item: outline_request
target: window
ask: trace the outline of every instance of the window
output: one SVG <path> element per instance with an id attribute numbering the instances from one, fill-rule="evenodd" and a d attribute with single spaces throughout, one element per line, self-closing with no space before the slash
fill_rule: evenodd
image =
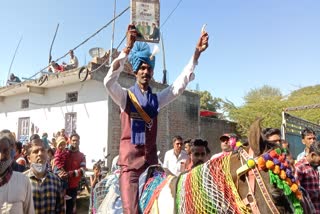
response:
<path id="1" fill-rule="evenodd" d="M 67 93 L 66 96 L 66 103 L 68 103 L 77 102 L 78 100 L 78 92 L 69 92 L 71 93 Z"/>
<path id="2" fill-rule="evenodd" d="M 71 113 L 66 113 L 65 116 L 65 131 L 67 135 L 68 136 L 69 136 L 74 132 L 76 131 L 76 125 L 77 117 L 77 113 L 75 112 L 69 112 Z"/>
<path id="3" fill-rule="evenodd" d="M 29 137 L 30 120 L 30 118 L 29 117 L 25 117 L 23 118 L 19 118 L 18 121 L 18 140 L 23 143 L 28 141 Z"/>
<path id="4" fill-rule="evenodd" d="M 22 109 L 27 108 L 29 108 L 29 99 L 23 99 L 21 103 L 21 107 Z"/>

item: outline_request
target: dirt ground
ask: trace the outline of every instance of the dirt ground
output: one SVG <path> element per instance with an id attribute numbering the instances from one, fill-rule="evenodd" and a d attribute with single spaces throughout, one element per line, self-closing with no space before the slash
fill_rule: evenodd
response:
<path id="1" fill-rule="evenodd" d="M 85 189 L 78 195 L 77 200 L 77 213 L 80 214 L 88 214 L 89 206 L 90 195 L 87 190 L 88 189 Z"/>

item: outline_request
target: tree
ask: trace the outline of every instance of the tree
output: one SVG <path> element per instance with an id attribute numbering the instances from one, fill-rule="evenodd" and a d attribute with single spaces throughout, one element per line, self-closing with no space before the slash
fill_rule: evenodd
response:
<path id="1" fill-rule="evenodd" d="M 260 88 L 251 89 L 244 97 L 245 103 L 241 106 L 237 107 L 230 100 L 223 101 L 223 105 L 222 108 L 229 119 L 237 123 L 237 131 L 245 137 L 251 124 L 257 117 L 263 117 L 262 126 L 264 128 L 268 127 L 281 128 L 281 113 L 286 107 L 292 107 L 319 104 L 320 102 L 320 85 L 305 87 L 292 92 L 289 96 L 283 96 L 279 89 L 265 85 Z M 319 124 L 320 109 L 309 109 L 311 110 L 289 112 L 295 116 L 300 117 L 309 121 Z"/>
<path id="2" fill-rule="evenodd" d="M 264 118 L 262 122 L 262 127 L 275 127 L 280 128 L 281 122 L 281 112 L 283 108 L 284 103 L 282 101 L 283 97 L 279 89 L 265 85 L 260 88 L 253 89 L 246 94 L 244 98 L 245 102 L 244 106 L 237 107 L 231 102 L 225 102 L 223 108 L 228 114 L 229 119 L 230 119 L 237 123 L 237 131 L 242 135 L 246 136 L 248 131 L 251 124 L 255 119 L 259 117 Z"/>
<path id="3" fill-rule="evenodd" d="M 200 98 L 200 109 L 205 110 L 207 110 L 215 112 L 221 108 L 223 102 L 221 98 L 213 98 L 210 92 L 206 91 L 199 91 L 195 90 L 197 91 L 192 91 L 194 92 L 198 94 L 199 94 Z"/>

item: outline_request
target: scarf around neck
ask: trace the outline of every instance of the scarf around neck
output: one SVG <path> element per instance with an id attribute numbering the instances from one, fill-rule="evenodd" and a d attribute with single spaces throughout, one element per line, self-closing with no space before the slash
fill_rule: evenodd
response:
<path id="1" fill-rule="evenodd" d="M 0 187 L 4 185 L 9 182 L 10 179 L 13 173 L 12 167 L 10 166 L 9 166 L 4 173 L 0 178 Z"/>
<path id="2" fill-rule="evenodd" d="M 153 94 L 151 89 L 152 88 L 148 87 L 148 91 L 145 93 L 142 92 L 137 83 L 134 83 L 136 84 L 129 89 L 136 97 L 140 105 L 144 111 L 148 114 L 151 119 L 157 117 L 158 113 L 158 105 L 159 107 L 158 100 L 156 94 Z M 129 97 L 128 98 L 130 101 L 130 106 L 131 130 L 131 143 L 135 145 L 145 145 L 146 143 L 146 139 L 145 135 L 146 129 L 146 123 L 141 117 L 134 106 Z"/>

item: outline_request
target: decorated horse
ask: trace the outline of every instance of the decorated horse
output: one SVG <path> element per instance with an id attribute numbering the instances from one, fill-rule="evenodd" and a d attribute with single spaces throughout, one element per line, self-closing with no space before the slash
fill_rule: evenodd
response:
<path id="1" fill-rule="evenodd" d="M 263 213 L 314 213 L 313 208 L 309 198 L 299 186 L 293 175 L 292 169 L 286 159 L 286 153 L 277 144 L 273 144 L 265 140 L 261 134 L 260 119 L 254 122 L 251 126 L 248 138 L 249 142 L 249 146 L 245 147 L 240 145 L 236 152 L 226 153 L 205 163 L 195 167 L 191 170 L 182 174 L 178 177 L 173 176 L 166 170 L 158 166 L 151 167 L 144 173 L 140 179 L 140 196 L 139 206 L 142 213 L 196 213 L 252 213 L 256 214 Z M 99 209 L 99 213 L 121 213 L 121 201 L 119 192 L 112 202 L 110 199 L 110 193 L 114 196 L 114 189 L 104 196 L 109 199 L 102 201 Z"/>

